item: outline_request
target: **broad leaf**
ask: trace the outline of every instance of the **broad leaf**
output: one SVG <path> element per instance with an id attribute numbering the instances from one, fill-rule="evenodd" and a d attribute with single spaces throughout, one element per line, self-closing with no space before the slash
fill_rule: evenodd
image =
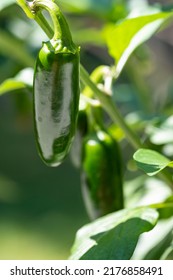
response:
<path id="1" fill-rule="evenodd" d="M 129 57 L 136 48 L 141 44 L 153 36 L 158 30 L 164 22 L 168 20 L 173 14 L 172 12 L 157 12 L 153 14 L 144 15 L 132 18 L 128 18 L 116 24 L 110 24 L 105 28 L 104 33 L 105 38 L 108 46 L 110 55 L 115 59 L 116 65 L 116 73 L 118 77 Z"/>
<path id="2" fill-rule="evenodd" d="M 169 160 L 169 159 L 157 152 L 149 149 L 138 149 L 133 156 L 134 160 L 135 160 L 138 167 L 150 176 L 152 176 L 156 174 L 168 166 L 172 167 L 173 166 L 173 162 Z"/>
<path id="3" fill-rule="evenodd" d="M 33 69 L 31 68 L 26 68 L 21 71 L 13 78 L 8 79 L 6 80 L 1 84 L 0 85 L 0 96 L 11 91 L 22 89 L 28 87 L 32 88 L 33 73 Z"/>
<path id="4" fill-rule="evenodd" d="M 72 254 L 70 259 L 90 259 L 97 260 L 101 259 L 112 260 L 116 259 L 120 260 L 125 259 L 130 259 L 135 249 L 139 237 L 141 233 L 149 231 L 154 227 L 157 221 L 158 215 L 157 211 L 153 209 L 147 208 L 137 208 L 135 209 L 127 209 L 112 213 L 101 218 L 83 227 L 77 232 L 76 239 L 74 245 L 72 249 Z"/>

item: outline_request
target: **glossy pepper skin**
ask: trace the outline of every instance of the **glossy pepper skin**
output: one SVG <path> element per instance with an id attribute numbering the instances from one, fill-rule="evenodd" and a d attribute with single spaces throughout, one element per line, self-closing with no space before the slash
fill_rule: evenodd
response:
<path id="1" fill-rule="evenodd" d="M 47 166 L 58 166 L 64 159 L 67 155 L 69 151 L 74 137 L 76 126 L 78 112 L 79 96 L 80 93 L 79 88 L 79 50 L 76 46 L 76 52 L 66 52 L 62 50 L 56 53 L 54 48 L 49 41 L 44 43 L 40 51 L 36 62 L 34 80 L 34 123 L 37 147 L 41 158 Z"/>
<path id="2" fill-rule="evenodd" d="M 115 211 L 119 210 L 123 208 L 123 200 L 122 177 L 122 165 L 120 152 L 119 147 L 117 143 L 105 130 L 99 130 L 87 136 L 84 140 L 82 150 L 82 168 L 81 172 L 82 188 L 82 192 L 84 200 L 89 217 L 93 220 L 99 217 Z"/>

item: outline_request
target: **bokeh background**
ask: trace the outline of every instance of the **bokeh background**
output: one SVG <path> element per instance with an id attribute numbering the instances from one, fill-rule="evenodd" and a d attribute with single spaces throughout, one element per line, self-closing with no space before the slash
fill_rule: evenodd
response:
<path id="1" fill-rule="evenodd" d="M 12 91 L 0 97 L 0 259 L 64 259 L 68 258 L 74 239 L 76 231 L 89 221 L 83 204 L 80 187 L 80 172 L 74 166 L 69 155 L 63 164 L 57 168 L 48 168 L 41 161 L 37 153 L 34 137 L 32 113 L 32 92 L 28 89 Z M 171 26 L 150 40 L 132 56 L 120 78 L 116 86 L 117 93 L 116 98 L 124 114 L 139 109 L 144 113 L 148 115 L 161 112 L 166 106 L 167 110 L 172 101 L 171 93 L 173 89 L 173 30 Z M 73 36 L 75 42 L 81 45 L 81 61 L 90 73 L 98 64 L 112 64 L 113 60 L 108 54 L 101 33 L 102 28 L 106 22 L 115 22 L 127 16 L 135 7 L 144 5 L 147 1 L 143 0 L 132 1 L 118 0 L 59 0 L 58 2 L 66 16 L 71 28 Z M 0 83 L 9 78 L 14 77 L 22 68 L 32 67 L 42 41 L 48 39 L 34 21 L 28 19 L 20 8 L 12 0 L 6 1 L 1 0 L 0 7 Z M 148 1 L 152 4 L 159 4 L 165 7 L 173 1 Z M 128 147 L 124 146 L 125 152 L 129 152 Z"/>

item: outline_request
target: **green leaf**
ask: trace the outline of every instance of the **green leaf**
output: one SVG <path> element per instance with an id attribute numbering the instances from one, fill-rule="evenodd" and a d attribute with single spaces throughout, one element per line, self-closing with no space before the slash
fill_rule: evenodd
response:
<path id="1" fill-rule="evenodd" d="M 19 81 L 17 81 L 13 79 L 8 79 L 4 81 L 0 86 L 0 95 L 2 95 L 8 92 L 24 88 L 26 87 L 25 84 Z"/>
<path id="2" fill-rule="evenodd" d="M 139 237 L 141 233 L 149 231 L 154 227 L 157 221 L 158 215 L 157 211 L 153 209 L 142 207 L 144 208 L 128 209 L 122 210 L 115 213 L 112 213 L 96 220 L 93 222 L 83 227 L 77 232 L 76 239 L 73 246 L 72 250 L 72 254 L 70 259 L 79 259 L 108 260 L 115 260 L 130 259 L 135 249 Z"/>
<path id="3" fill-rule="evenodd" d="M 152 176 L 156 174 L 168 166 L 172 167 L 173 163 L 173 162 L 169 160 L 169 159 L 157 152 L 149 149 L 138 149 L 133 156 L 134 160 L 135 160 L 138 167 L 150 176 Z"/>
<path id="4" fill-rule="evenodd" d="M 164 22 L 168 20 L 173 14 L 172 12 L 157 12 L 155 13 L 131 18 L 127 18 L 124 20 L 116 24 L 108 24 L 104 30 L 103 34 L 106 40 L 109 50 L 110 55 L 115 59 L 116 65 L 116 72 L 118 77 L 129 57 L 136 48 L 150 38 L 155 34 Z"/>
<path id="5" fill-rule="evenodd" d="M 4 81 L 4 82 L 0 84 L 0 96 L 11 91 L 18 90 L 29 87 L 32 87 L 33 75 L 33 69 L 31 68 L 26 68 L 21 71 L 13 78 L 8 79 Z"/>

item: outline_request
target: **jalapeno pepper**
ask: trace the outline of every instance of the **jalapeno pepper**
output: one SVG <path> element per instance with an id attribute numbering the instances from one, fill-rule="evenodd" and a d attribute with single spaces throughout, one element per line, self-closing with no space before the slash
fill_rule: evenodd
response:
<path id="1" fill-rule="evenodd" d="M 37 147 L 41 158 L 48 166 L 58 166 L 64 159 L 67 155 L 71 146 L 74 137 L 76 126 L 78 112 L 79 94 L 79 48 L 74 45 L 67 23 L 57 7 L 55 3 L 50 2 L 46 7 L 44 1 L 37 1 L 38 8 L 39 7 L 47 9 L 50 13 L 54 22 L 55 32 L 53 39 L 44 43 L 38 55 L 35 68 L 34 83 L 34 123 Z"/>
<path id="2" fill-rule="evenodd" d="M 122 177 L 122 164 L 120 152 L 119 147 L 116 141 L 104 130 L 98 130 L 88 135 L 84 140 L 82 150 L 82 165 L 81 169 L 82 191 L 83 196 L 87 211 L 89 216 L 92 220 L 109 213 L 119 210 L 123 208 L 123 200 Z"/>

